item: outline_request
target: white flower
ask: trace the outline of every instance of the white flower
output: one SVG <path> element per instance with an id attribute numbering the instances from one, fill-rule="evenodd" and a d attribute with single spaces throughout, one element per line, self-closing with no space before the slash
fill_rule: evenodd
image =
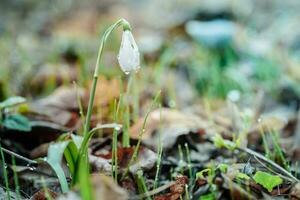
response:
<path id="1" fill-rule="evenodd" d="M 132 34 L 131 31 L 127 30 L 123 31 L 123 32 L 121 44 L 118 57 L 118 61 L 121 68 L 124 72 L 126 74 L 128 74 L 133 71 L 137 71 L 140 67 L 140 56 L 139 51 Z"/>

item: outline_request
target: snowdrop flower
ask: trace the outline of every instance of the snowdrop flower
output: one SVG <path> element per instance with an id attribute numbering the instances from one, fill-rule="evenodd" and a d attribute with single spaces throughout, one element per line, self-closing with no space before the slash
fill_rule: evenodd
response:
<path id="1" fill-rule="evenodd" d="M 138 48 L 136 43 L 130 30 L 124 30 L 123 32 L 121 44 L 118 57 L 118 61 L 120 66 L 122 70 L 125 74 L 128 74 L 133 71 L 137 71 L 140 67 L 140 56 Z"/>

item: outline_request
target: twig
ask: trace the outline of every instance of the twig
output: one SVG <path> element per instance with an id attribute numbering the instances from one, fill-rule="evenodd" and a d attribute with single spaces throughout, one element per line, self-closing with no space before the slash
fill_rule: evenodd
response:
<path id="1" fill-rule="evenodd" d="M 147 192 L 143 194 L 133 196 L 128 199 L 132 200 L 141 199 L 151 196 L 152 196 L 161 192 L 169 188 L 175 184 L 177 182 L 173 181 L 171 182 L 166 184 L 151 191 Z"/>
<path id="2" fill-rule="evenodd" d="M 286 179 L 292 182 L 293 182 L 293 180 L 287 177 L 286 177 L 275 171 L 266 165 L 260 160 L 255 156 L 254 155 L 255 160 L 261 164 L 261 165 L 275 174 L 281 177 L 282 178 Z"/>
<path id="3" fill-rule="evenodd" d="M 24 161 L 29 163 L 32 164 L 37 164 L 37 161 L 29 159 L 13 152 L 9 150 L 2 147 L 1 148 L 3 151 L 4 152 L 17 158 Z"/>
<path id="4" fill-rule="evenodd" d="M 283 168 L 271 160 L 268 159 L 262 155 L 248 148 L 238 148 L 238 149 L 247 153 L 261 160 L 262 160 L 267 163 L 280 172 L 294 181 L 298 183 L 300 183 L 300 180 L 299 180 Z"/>

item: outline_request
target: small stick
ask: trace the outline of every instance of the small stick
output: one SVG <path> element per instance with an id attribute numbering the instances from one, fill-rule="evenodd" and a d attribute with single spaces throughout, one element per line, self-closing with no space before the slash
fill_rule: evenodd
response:
<path id="1" fill-rule="evenodd" d="M 152 196 L 165 190 L 169 188 L 175 184 L 177 182 L 173 181 L 171 182 L 166 184 L 151 191 L 147 192 L 143 194 L 133 196 L 130 198 L 128 199 L 132 200 L 141 199 L 151 196 Z"/>
<path id="2" fill-rule="evenodd" d="M 255 156 L 254 155 L 255 160 L 261 164 L 261 165 L 275 174 L 276 174 L 281 177 L 281 178 L 286 179 L 292 182 L 294 181 L 288 177 L 286 177 L 275 171 L 269 167 L 267 166 L 260 160 Z"/>
<path id="3" fill-rule="evenodd" d="M 13 152 L 9 150 L 2 147 L 1 148 L 3 151 L 4 152 L 17 158 L 24 161 L 29 163 L 30 164 L 37 164 L 37 161 L 29 159 Z"/>
<path id="4" fill-rule="evenodd" d="M 280 172 L 294 181 L 298 183 L 300 183 L 300 180 L 299 180 L 283 168 L 271 160 L 270 160 L 266 158 L 262 155 L 248 148 L 238 148 L 238 149 L 247 153 L 257 158 L 262 160 L 267 163 L 273 166 L 276 170 L 280 171 Z"/>

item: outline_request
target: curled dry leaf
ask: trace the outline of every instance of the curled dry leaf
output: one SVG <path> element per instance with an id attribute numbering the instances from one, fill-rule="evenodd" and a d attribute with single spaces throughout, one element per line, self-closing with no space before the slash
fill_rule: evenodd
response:
<path id="1" fill-rule="evenodd" d="M 89 155 L 89 162 L 91 166 L 92 171 L 96 172 L 100 172 L 105 174 L 109 174 L 111 173 L 111 169 L 112 167 L 110 161 L 104 158 L 95 156 L 93 155 Z"/>
<path id="2" fill-rule="evenodd" d="M 24 83 L 30 85 L 30 91 L 26 91 L 35 94 L 40 94 L 46 90 L 46 89 L 51 88 L 54 86 L 57 87 L 64 85 L 64 83 L 69 82 L 76 81 L 78 76 L 77 71 L 75 66 L 64 64 L 63 63 L 57 64 L 49 64 L 45 63 L 44 65 L 41 65 L 37 71 L 33 72 L 35 74 L 30 74 L 30 76 L 26 76 L 28 80 Z"/>
<path id="3" fill-rule="evenodd" d="M 132 165 L 130 167 L 130 171 L 132 174 L 136 174 L 136 172 L 140 169 L 142 169 L 144 171 L 146 171 L 152 169 L 155 165 L 157 158 L 157 154 L 155 153 L 151 150 L 145 147 L 144 147 L 142 148 L 141 148 L 138 156 L 138 160 Z"/>
<path id="4" fill-rule="evenodd" d="M 93 188 L 94 196 L 95 199 L 108 200 L 127 200 L 128 196 L 127 192 L 116 184 L 111 177 L 103 175 L 104 174 L 95 174 L 91 175 L 91 183 Z M 77 190 L 77 188 L 75 191 L 71 191 L 66 194 L 62 195 L 58 198 L 56 199 L 61 200 L 81 200 L 81 198 Z"/>
<path id="5" fill-rule="evenodd" d="M 157 154 L 145 146 L 141 146 L 139 152 L 138 156 L 137 161 L 132 164 L 129 169 L 132 174 L 136 174 L 137 170 L 141 169 L 146 171 L 152 169 L 155 165 L 157 158 Z M 113 153 L 109 152 L 105 154 L 96 154 L 96 156 L 91 155 L 90 157 L 90 161 L 92 164 L 94 170 L 98 172 L 102 172 L 108 174 L 112 173 L 111 172 L 111 162 L 112 154 Z M 119 147 L 117 151 L 118 161 L 118 166 L 123 169 L 124 168 L 125 169 L 128 165 L 132 156 L 134 151 L 134 147 L 125 148 L 121 147 Z"/>
<path id="6" fill-rule="evenodd" d="M 92 184 L 94 189 L 95 197 L 96 199 L 111 200 L 124 200 L 128 199 L 128 196 L 126 191 L 117 185 L 111 177 L 103 175 L 104 174 L 95 174 L 91 176 Z"/>
<path id="7" fill-rule="evenodd" d="M 64 86 L 57 89 L 49 96 L 34 102 L 30 104 L 30 107 L 33 112 L 40 114 L 40 116 L 33 116 L 34 118 L 38 118 L 42 120 L 54 122 L 60 125 L 65 126 L 71 127 L 76 126 L 79 115 L 77 114 L 79 110 L 78 101 L 78 94 L 82 101 L 86 96 L 85 90 L 81 89 L 76 90 L 76 88 L 72 87 L 64 87 Z"/>
<path id="8" fill-rule="evenodd" d="M 180 112 L 179 111 L 165 108 L 155 110 L 150 114 L 147 123 L 146 121 L 145 132 L 142 138 L 143 142 L 151 146 L 156 147 L 158 143 L 159 134 L 161 134 L 163 148 L 172 148 L 176 141 L 179 136 L 188 134 L 190 132 L 196 131 L 202 129 L 207 130 L 209 127 L 209 122 L 197 116 Z M 138 139 L 140 131 L 142 128 L 143 119 L 139 119 L 137 123 L 131 127 L 130 132 L 130 136 L 134 139 Z"/>
<path id="9" fill-rule="evenodd" d="M 50 143 L 46 143 L 42 144 L 33 149 L 30 153 L 30 158 L 35 159 L 37 158 L 46 156 L 47 154 Z"/>
<path id="10" fill-rule="evenodd" d="M 249 144 L 251 144 L 255 145 L 261 137 L 261 131 L 263 131 L 266 133 L 271 131 L 276 132 L 280 132 L 287 126 L 290 121 L 295 120 L 296 115 L 295 115 L 294 111 L 291 110 L 285 107 L 280 107 L 275 110 L 270 112 L 263 113 L 259 119 L 258 118 L 258 122 L 253 124 L 249 131 L 248 136 L 248 140 Z"/>
<path id="11" fill-rule="evenodd" d="M 295 200 L 299 200 L 300 198 L 300 184 L 298 183 L 293 186 L 289 195 L 289 198 Z"/>
<path id="12" fill-rule="evenodd" d="M 185 186 L 188 182 L 188 180 L 187 176 L 177 176 L 176 179 L 175 184 L 170 187 L 170 193 L 164 194 L 165 195 L 160 195 L 154 198 L 156 200 L 175 200 L 179 199 L 181 195 L 185 192 Z"/>
<path id="13" fill-rule="evenodd" d="M 43 190 L 40 190 L 34 194 L 31 198 L 31 200 L 45 200 L 49 199 L 49 196 L 54 199 L 59 195 L 57 193 L 53 191 L 48 189 L 47 190 L 41 189 Z"/>

